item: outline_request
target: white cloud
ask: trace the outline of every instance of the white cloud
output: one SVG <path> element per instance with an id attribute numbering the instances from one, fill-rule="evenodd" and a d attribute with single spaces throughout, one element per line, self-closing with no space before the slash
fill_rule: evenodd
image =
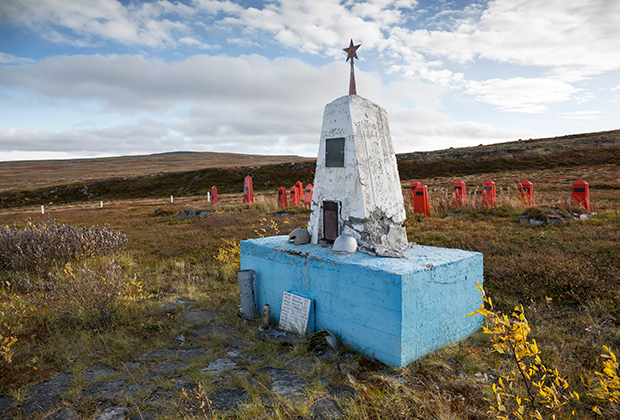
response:
<path id="1" fill-rule="evenodd" d="M 142 45 L 152 47 L 158 47 L 176 45 L 177 35 L 188 33 L 190 29 L 186 23 L 179 20 L 174 21 L 168 18 L 174 16 L 187 16 L 192 11 L 180 2 L 173 3 L 163 0 L 152 3 L 130 3 L 127 7 L 116 0 L 83 0 L 78 2 L 58 0 L 6 0 L 0 3 L 0 16 L 4 15 L 6 19 L 16 24 L 25 26 L 39 33 L 53 42 L 84 46 L 91 46 L 103 40 L 115 42 L 126 45 Z"/>
<path id="2" fill-rule="evenodd" d="M 14 64 L 33 63 L 36 61 L 28 58 L 20 57 L 19 57 L 9 54 L 1 52 L 0 53 L 0 64 Z"/>
<path id="3" fill-rule="evenodd" d="M 578 120 L 595 120 L 601 117 L 603 113 L 602 111 L 596 111 L 592 110 L 590 111 L 585 111 L 565 112 L 559 114 L 560 118 Z"/>
<path id="4" fill-rule="evenodd" d="M 66 107 L 68 112 L 98 103 L 99 121 L 56 131 L 6 128 L 0 134 L 0 149 L 7 150 L 77 151 L 100 153 L 112 150 L 119 154 L 144 153 L 175 150 L 202 150 L 281 154 L 302 154 L 314 157 L 318 143 L 323 106 L 347 92 L 348 68 L 339 61 L 317 68 L 296 59 L 269 59 L 256 55 L 237 57 L 198 55 L 182 61 L 169 63 L 134 55 L 54 57 L 34 65 L 0 67 L 0 84 L 17 93 L 13 99 L 14 107 L 27 107 L 32 100 L 56 102 L 58 107 Z M 386 83 L 377 74 L 357 71 L 359 93 L 387 109 L 397 150 L 401 152 L 428 149 L 452 142 L 457 138 L 472 139 L 478 143 L 504 138 L 512 133 L 473 123 L 456 123 L 446 113 L 435 110 L 441 106 L 439 98 L 447 90 L 442 87 L 429 85 L 413 78 Z M 19 103 L 20 95 L 28 93 L 28 103 Z M 120 113 L 124 116 L 120 121 L 115 118 Z"/>
<path id="5" fill-rule="evenodd" d="M 611 89 L 611 91 L 616 91 L 620 90 L 620 85 L 617 86 Z"/>
<path id="6" fill-rule="evenodd" d="M 497 106 L 506 111 L 529 113 L 539 113 L 546 112 L 549 104 L 567 101 L 572 95 L 579 91 L 571 85 L 557 80 L 537 78 L 528 79 L 522 78 L 514 78 L 509 80 L 493 79 L 480 82 L 476 81 L 470 81 L 466 83 L 466 93 L 473 95 L 479 101 Z"/>

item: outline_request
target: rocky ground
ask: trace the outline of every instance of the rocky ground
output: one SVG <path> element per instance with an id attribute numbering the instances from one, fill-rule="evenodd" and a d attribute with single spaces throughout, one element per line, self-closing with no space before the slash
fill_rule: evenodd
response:
<path id="1" fill-rule="evenodd" d="M 243 338 L 241 332 L 225 322 L 218 310 L 191 310 L 194 301 L 178 300 L 163 307 L 169 311 L 189 308 L 183 314 L 188 327 L 187 332 L 179 335 L 167 348 L 155 348 L 143 354 L 136 360 L 126 360 L 115 366 L 95 364 L 82 371 L 78 378 L 68 372 L 62 373 L 33 387 L 18 401 L 11 395 L 0 395 L 0 420 L 17 419 L 29 419 L 70 420 L 88 418 L 99 420 L 146 420 L 170 416 L 171 407 L 175 407 L 179 417 L 196 418 L 210 418 L 217 414 L 225 414 L 252 404 L 254 400 L 247 390 L 258 386 L 262 405 L 266 407 L 287 398 L 292 404 L 308 404 L 313 419 L 330 419 L 343 417 L 342 401 L 356 396 L 357 391 L 350 380 L 355 380 L 342 362 L 355 360 L 358 356 L 324 347 L 318 351 L 290 359 L 281 367 L 267 364 L 250 352 L 251 343 Z M 300 339 L 294 334 L 272 328 L 261 334 L 262 339 L 291 344 Z M 346 383 L 335 384 L 333 371 L 317 368 L 323 360 L 339 366 Z M 323 390 L 318 398 L 307 399 L 307 391 L 311 388 Z M 94 415 L 79 413 L 82 406 L 96 407 Z M 203 389 L 200 380 L 210 379 L 212 389 Z M 213 354 L 224 354 L 226 357 L 213 358 Z"/>

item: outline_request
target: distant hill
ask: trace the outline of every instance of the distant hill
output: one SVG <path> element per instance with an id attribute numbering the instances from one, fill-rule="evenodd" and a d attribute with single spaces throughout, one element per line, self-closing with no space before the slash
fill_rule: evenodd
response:
<path id="1" fill-rule="evenodd" d="M 0 177 L 1 181 L 0 190 L 31 188 L 54 186 L 68 183 L 119 177 L 132 177 L 148 175 L 158 173 L 179 172 L 206 168 L 265 165 L 279 163 L 307 161 L 307 158 L 292 155 L 282 156 L 257 155 L 230 153 L 176 151 L 149 155 L 80 159 L 0 162 Z"/>
<path id="2" fill-rule="evenodd" d="M 252 175 L 255 191 L 276 191 L 280 185 L 290 188 L 298 179 L 305 185 L 314 179 L 315 159 L 292 156 L 270 156 L 218 153 L 171 152 L 157 155 L 88 159 L 17 162 L 0 162 L 0 208 L 37 204 L 79 202 L 93 200 L 205 195 L 214 184 L 220 193 L 239 193 L 243 187 L 243 177 Z M 482 146 L 398 154 L 397 158 L 401 181 L 446 176 L 458 176 L 519 170 L 538 170 L 615 164 L 620 166 L 620 130 L 541 139 L 525 140 Z"/>
<path id="3" fill-rule="evenodd" d="M 453 148 L 436 151 L 398 154 L 397 157 L 401 179 L 406 180 L 429 177 L 444 176 L 457 176 L 513 170 L 527 170 L 589 165 L 593 166 L 612 163 L 620 164 L 620 130 L 563 136 L 551 138 L 523 140 L 475 147 Z"/>

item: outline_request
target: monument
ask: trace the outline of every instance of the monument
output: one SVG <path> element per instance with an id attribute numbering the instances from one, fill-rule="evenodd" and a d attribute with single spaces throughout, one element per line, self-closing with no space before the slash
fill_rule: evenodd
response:
<path id="1" fill-rule="evenodd" d="M 327 330 L 341 339 L 344 344 L 392 366 L 403 366 L 442 346 L 465 338 L 478 328 L 482 320 L 481 316 L 466 316 L 479 308 L 480 301 L 476 283 L 482 283 L 482 253 L 407 244 L 406 230 L 402 225 L 406 217 L 403 195 L 385 109 L 357 95 L 353 62 L 360 46 L 351 42 L 346 51 L 351 64 L 349 95 L 336 99 L 325 107 L 322 125 L 309 224 L 310 243 L 295 245 L 285 235 L 241 241 L 241 270 L 255 270 L 254 289 L 258 308 L 269 303 L 274 320 L 288 326 L 293 301 L 305 302 L 297 310 L 297 331 Z M 299 326 L 299 319 L 307 320 L 307 325 Z"/>

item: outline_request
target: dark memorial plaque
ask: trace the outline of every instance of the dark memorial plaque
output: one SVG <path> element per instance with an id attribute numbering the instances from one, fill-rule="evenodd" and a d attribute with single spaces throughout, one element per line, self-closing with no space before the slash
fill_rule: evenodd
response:
<path id="1" fill-rule="evenodd" d="M 338 229 L 339 203 L 331 201 L 324 201 L 323 204 L 324 238 L 331 243 L 338 237 Z"/>
<path id="2" fill-rule="evenodd" d="M 325 140 L 326 147 L 325 148 L 326 152 L 325 159 L 325 167 L 344 167 L 344 152 L 345 138 L 334 138 Z"/>

